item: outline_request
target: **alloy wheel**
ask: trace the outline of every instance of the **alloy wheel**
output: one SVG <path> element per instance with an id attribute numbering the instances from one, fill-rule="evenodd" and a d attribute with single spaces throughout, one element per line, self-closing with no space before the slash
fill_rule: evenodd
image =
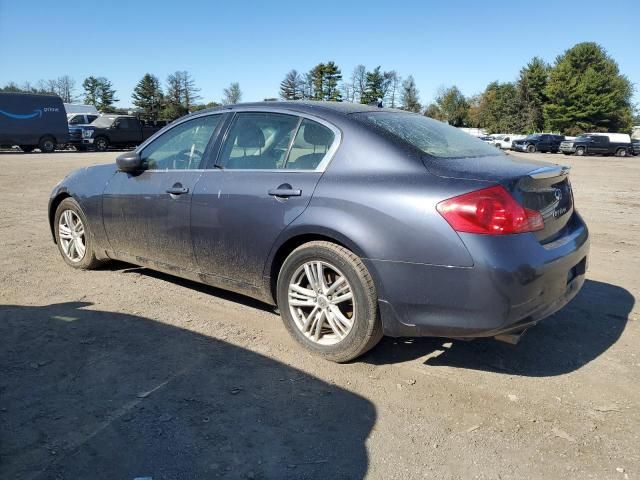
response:
<path id="1" fill-rule="evenodd" d="M 85 230 L 82 221 L 76 212 L 72 210 L 64 210 L 60 216 L 58 226 L 58 240 L 66 257 L 71 261 L 75 263 L 82 261 L 85 255 L 86 249 Z"/>
<path id="2" fill-rule="evenodd" d="M 344 274 L 335 266 L 325 261 L 309 261 L 300 266 L 294 273 L 289 284 L 288 293 L 288 306 L 297 327 L 310 341 L 320 345 L 334 345 L 342 341 L 351 331 L 356 320 L 355 311 L 355 300 L 352 287 Z"/>

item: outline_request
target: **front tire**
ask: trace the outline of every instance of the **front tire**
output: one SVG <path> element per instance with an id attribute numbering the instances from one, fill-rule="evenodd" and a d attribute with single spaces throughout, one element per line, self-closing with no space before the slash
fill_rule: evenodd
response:
<path id="1" fill-rule="evenodd" d="M 576 155 L 580 156 L 584 156 L 586 152 L 584 147 L 578 147 L 576 150 Z"/>
<path id="2" fill-rule="evenodd" d="M 54 139 L 51 137 L 43 137 L 40 141 L 39 145 L 38 146 L 42 153 L 51 153 L 55 151 L 56 144 Z"/>
<path id="3" fill-rule="evenodd" d="M 328 360 L 336 362 L 346 362 L 360 356 L 378 343 L 382 337 L 382 325 L 378 314 L 377 295 L 372 277 L 360 258 L 344 247 L 325 241 L 313 241 L 300 246 L 289 255 L 283 264 L 278 277 L 277 290 L 278 305 L 285 326 L 293 338 L 308 350 Z"/>
<path id="4" fill-rule="evenodd" d="M 57 207 L 54 219 L 54 231 L 57 245 L 63 259 L 69 266 L 79 269 L 94 269 L 103 263 L 96 258 L 93 246 L 93 240 L 89 226 L 85 216 L 79 204 L 72 198 L 66 198 Z"/>
<path id="5" fill-rule="evenodd" d="M 627 150 L 623 148 L 616 150 L 616 156 L 621 157 L 626 157 L 627 155 Z"/>
<path id="6" fill-rule="evenodd" d="M 99 137 L 94 140 L 95 149 L 100 152 L 105 152 L 108 150 L 109 146 L 109 141 L 104 137 Z"/>
<path id="7" fill-rule="evenodd" d="M 536 152 L 536 148 L 535 145 L 529 144 L 526 149 L 527 152 L 530 153 L 534 153 Z"/>

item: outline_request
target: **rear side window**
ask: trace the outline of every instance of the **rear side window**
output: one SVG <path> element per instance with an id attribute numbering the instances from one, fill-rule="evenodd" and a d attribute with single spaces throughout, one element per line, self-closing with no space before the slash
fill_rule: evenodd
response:
<path id="1" fill-rule="evenodd" d="M 236 114 L 228 133 L 223 147 L 220 161 L 225 168 L 234 169 L 268 170 L 284 168 L 290 145 L 299 123 L 299 117 L 285 114 L 271 113 L 246 112 Z"/>
<path id="2" fill-rule="evenodd" d="M 368 112 L 353 114 L 355 118 L 385 134 L 390 134 L 394 137 L 408 143 L 414 147 L 433 157 L 440 158 L 457 158 L 499 155 L 496 148 L 456 128 L 421 115 L 407 113 L 385 112 Z"/>
<path id="3" fill-rule="evenodd" d="M 308 119 L 303 119 L 298 130 L 286 163 L 286 169 L 307 170 L 315 170 L 326 156 L 335 138 L 333 131 L 323 125 Z"/>

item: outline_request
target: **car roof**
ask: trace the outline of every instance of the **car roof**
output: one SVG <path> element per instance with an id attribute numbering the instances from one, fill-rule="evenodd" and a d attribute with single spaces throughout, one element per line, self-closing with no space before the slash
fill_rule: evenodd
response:
<path id="1" fill-rule="evenodd" d="M 307 113 L 314 113 L 331 112 L 346 115 L 365 112 L 378 112 L 383 111 L 409 113 L 400 110 L 347 102 L 315 101 L 301 100 L 303 101 L 272 101 L 243 103 L 221 106 L 195 112 L 192 114 L 201 114 L 209 111 L 232 110 L 238 110 L 259 108 L 272 109 L 283 109 Z"/>

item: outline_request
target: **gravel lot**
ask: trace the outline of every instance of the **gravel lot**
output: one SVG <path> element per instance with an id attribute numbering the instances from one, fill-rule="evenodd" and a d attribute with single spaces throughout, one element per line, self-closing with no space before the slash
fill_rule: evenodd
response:
<path id="1" fill-rule="evenodd" d="M 278 479 L 551 478 L 640 479 L 640 315 L 635 299 L 640 293 L 640 158 L 581 158 L 536 154 L 540 158 L 571 165 L 576 204 L 590 226 L 592 245 L 588 279 L 582 292 L 567 308 L 528 332 L 516 348 L 490 340 L 461 342 L 438 339 L 386 339 L 362 359 L 346 366 L 328 363 L 302 352 L 287 335 L 279 319 L 267 306 L 240 296 L 119 263 L 95 272 L 76 272 L 64 264 L 51 240 L 46 215 L 48 195 L 55 183 L 74 168 L 113 161 L 118 153 L 64 153 L 49 154 L 0 153 L 0 426 L 0 479 L 134 479 L 273 478 Z"/>

